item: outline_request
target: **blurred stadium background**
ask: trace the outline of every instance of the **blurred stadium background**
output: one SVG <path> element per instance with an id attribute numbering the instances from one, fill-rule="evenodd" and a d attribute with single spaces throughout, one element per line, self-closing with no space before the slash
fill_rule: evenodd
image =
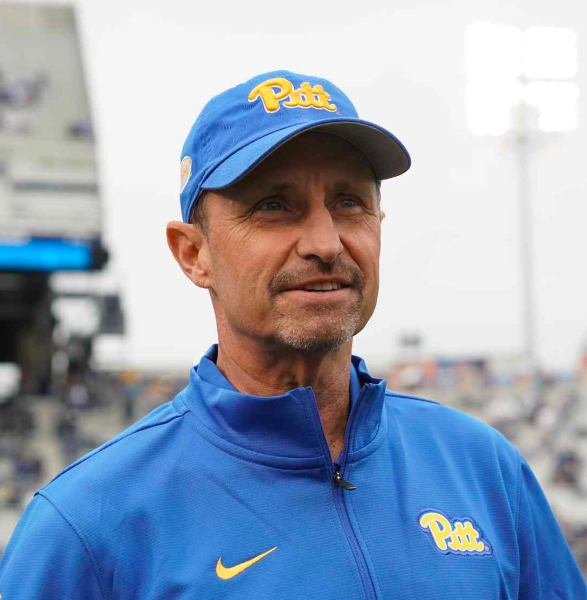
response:
<path id="1" fill-rule="evenodd" d="M 307 32 L 295 21 L 279 34 L 263 18 L 223 13 L 224 8 L 187 8 L 175 1 L 164 4 L 124 1 L 112 6 L 87 2 L 44 4 L 0 2 L 0 555 L 32 494 L 62 468 L 171 397 L 186 384 L 191 360 L 216 339 L 207 300 L 182 281 L 165 248 L 163 224 L 177 215 L 178 150 L 203 101 L 231 83 L 276 67 L 320 73 L 340 83 L 371 119 L 399 127 L 398 134 L 422 166 L 412 178 L 384 185 L 384 193 L 411 199 L 398 220 L 396 204 L 386 210 L 381 298 L 374 321 L 357 339 L 356 349 L 391 389 L 429 397 L 465 411 L 496 427 L 521 450 L 536 471 L 583 572 L 587 573 L 587 296 L 585 279 L 587 163 L 586 109 L 587 7 L 574 2 L 558 2 L 555 10 L 544 2 L 423 4 L 386 9 L 383 2 L 359 8 L 342 2 L 338 16 L 322 11 Z M 397 42 L 380 34 L 385 29 L 406 36 Z M 186 17 L 195 18 L 191 38 Z M 161 166 L 162 179 L 148 179 Z M 267 47 L 285 55 L 268 57 Z M 292 48 L 283 50 L 281 34 Z"/>

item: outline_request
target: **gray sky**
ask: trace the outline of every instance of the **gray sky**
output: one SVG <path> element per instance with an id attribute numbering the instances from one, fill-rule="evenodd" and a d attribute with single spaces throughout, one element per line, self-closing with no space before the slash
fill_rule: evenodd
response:
<path id="1" fill-rule="evenodd" d="M 379 366 L 392 358 L 398 335 L 404 331 L 421 331 L 428 353 L 515 353 L 521 349 L 519 261 L 515 155 L 502 139 L 473 137 L 466 128 L 464 101 L 464 32 L 470 21 L 483 20 L 515 24 L 574 27 L 579 37 L 580 126 L 573 133 L 547 137 L 531 159 L 538 350 L 542 363 L 555 368 L 572 368 L 587 337 L 585 259 L 587 248 L 587 2 L 532 0 L 436 2 L 328 2 L 295 5 L 273 3 L 106 0 L 79 0 L 79 27 L 99 145 L 107 243 L 113 254 L 109 275 L 121 286 L 128 314 L 127 358 L 136 365 L 188 367 L 217 336 L 208 294 L 192 285 L 177 267 L 167 247 L 164 234 L 166 221 L 180 218 L 178 195 L 180 153 L 183 141 L 203 105 L 213 95 L 256 74 L 278 68 L 327 77 L 343 89 L 354 102 L 361 117 L 380 123 L 398 136 L 412 153 L 413 165 L 407 175 L 385 182 L 381 287 L 377 311 L 366 329 L 356 338 L 354 352 Z"/>

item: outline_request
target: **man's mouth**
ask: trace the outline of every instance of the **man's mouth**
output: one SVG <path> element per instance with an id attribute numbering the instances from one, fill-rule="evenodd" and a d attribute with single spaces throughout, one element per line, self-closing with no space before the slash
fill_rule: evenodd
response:
<path id="1" fill-rule="evenodd" d="M 350 287 L 350 282 L 339 278 L 335 279 L 328 279 L 325 278 L 321 279 L 316 279 L 298 284 L 291 287 L 284 291 L 302 291 L 322 293 L 335 291 Z"/>
<path id="2" fill-rule="evenodd" d="M 314 293 L 317 295 L 329 295 L 352 287 L 350 282 L 341 278 L 333 279 L 325 279 L 317 279 L 301 283 L 290 287 L 285 290 L 287 292 L 307 292 Z"/>
<path id="3" fill-rule="evenodd" d="M 300 289 L 306 291 L 331 291 L 341 289 L 344 287 L 350 287 L 338 282 L 322 282 L 318 283 L 308 284 L 303 287 L 294 289 Z"/>

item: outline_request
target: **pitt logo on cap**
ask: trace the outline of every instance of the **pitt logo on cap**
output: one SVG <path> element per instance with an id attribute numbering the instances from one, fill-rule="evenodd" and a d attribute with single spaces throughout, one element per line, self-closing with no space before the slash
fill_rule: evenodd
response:
<path id="1" fill-rule="evenodd" d="M 183 192 L 188 182 L 191 175 L 191 169 L 192 161 L 189 156 L 185 156 L 181 161 L 180 170 L 180 193 Z"/>
<path id="2" fill-rule="evenodd" d="M 467 517 L 460 519 L 450 519 L 440 511 L 426 510 L 419 515 L 418 521 L 421 528 L 430 535 L 431 539 L 437 550 L 444 554 L 454 554 L 470 556 L 475 555 L 479 556 L 492 554 L 492 548 L 482 536 L 481 530 L 474 524 L 473 520 Z"/>
<path id="3" fill-rule="evenodd" d="M 330 94 L 323 90 L 323 86 L 319 84 L 312 86 L 307 82 L 303 82 L 298 89 L 294 89 L 293 85 L 289 80 L 279 77 L 264 81 L 255 87 L 248 96 L 248 99 L 251 103 L 260 97 L 266 111 L 270 113 L 280 110 L 280 102 L 289 96 L 288 100 L 283 102 L 283 106 L 290 108 L 307 108 L 324 109 L 332 112 L 337 110 L 337 106 L 329 102 L 331 98 Z"/>

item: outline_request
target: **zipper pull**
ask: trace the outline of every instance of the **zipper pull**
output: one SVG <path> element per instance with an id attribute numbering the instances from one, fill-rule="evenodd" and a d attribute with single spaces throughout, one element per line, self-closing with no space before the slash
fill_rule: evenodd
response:
<path id="1" fill-rule="evenodd" d="M 340 466 L 336 464 L 335 465 L 334 479 L 333 481 L 335 486 L 341 487 L 347 490 L 354 490 L 357 488 L 354 485 L 342 478 L 340 471 Z"/>

